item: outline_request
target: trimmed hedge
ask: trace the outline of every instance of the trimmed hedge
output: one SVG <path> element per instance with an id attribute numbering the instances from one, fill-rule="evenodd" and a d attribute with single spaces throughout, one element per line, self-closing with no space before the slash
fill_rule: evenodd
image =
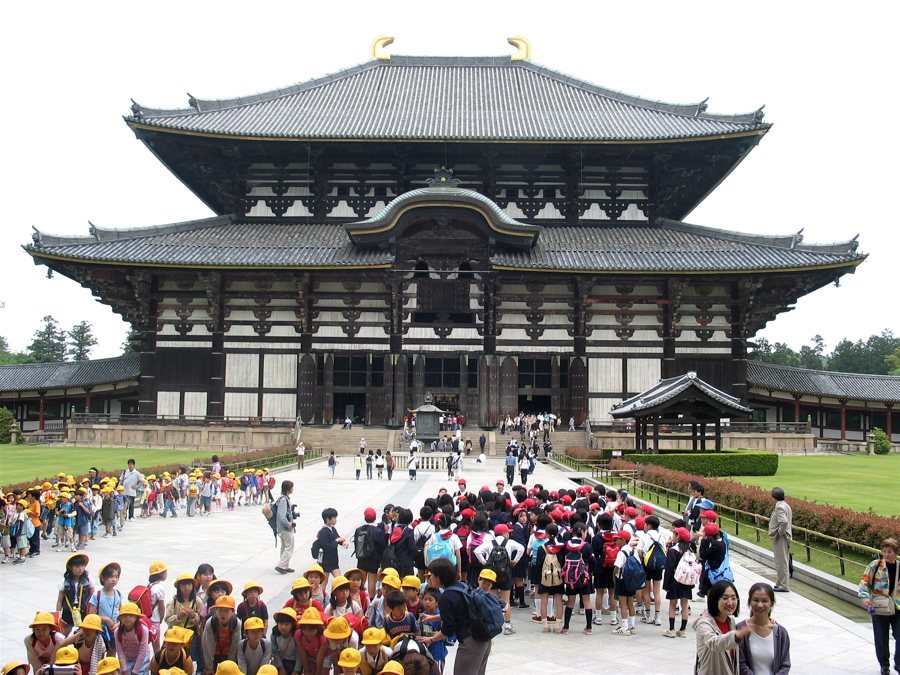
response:
<path id="1" fill-rule="evenodd" d="M 779 456 L 775 453 L 759 452 L 745 452 L 735 453 L 725 451 L 717 453 L 695 453 L 655 455 L 651 454 L 629 454 L 623 456 L 623 460 L 637 464 L 651 464 L 689 473 L 712 476 L 771 476 L 777 473 Z"/>
<path id="2" fill-rule="evenodd" d="M 900 516 L 890 517 L 880 516 L 871 510 L 865 513 L 796 498 L 787 497 L 793 509 L 793 524 L 837 538 L 877 548 L 886 537 L 900 538 Z M 757 514 L 768 520 L 774 504 L 770 492 L 728 480 L 694 475 L 658 466 L 644 464 L 640 465 L 622 460 L 612 460 L 610 468 L 636 470 L 639 478 L 653 484 L 662 486 L 686 494 L 690 482 L 694 480 L 701 482 L 706 490 L 705 495 L 715 503 Z"/>

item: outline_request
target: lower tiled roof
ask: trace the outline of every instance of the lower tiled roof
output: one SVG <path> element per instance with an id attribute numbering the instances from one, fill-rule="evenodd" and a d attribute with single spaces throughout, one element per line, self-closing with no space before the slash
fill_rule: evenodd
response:
<path id="1" fill-rule="evenodd" d="M 140 355 L 135 355 L 79 362 L 61 362 L 36 364 L 4 365 L 0 366 L 0 392 L 30 391 L 75 388 L 120 382 L 137 378 L 140 373 Z"/>
<path id="2" fill-rule="evenodd" d="M 900 403 L 900 376 L 861 374 L 811 370 L 751 361 L 748 365 L 748 384 L 757 388 L 783 392 L 859 401 L 879 401 Z"/>
<path id="3" fill-rule="evenodd" d="M 680 376 L 660 380 L 657 384 L 645 391 L 621 402 L 612 408 L 612 417 L 617 418 L 640 416 L 642 412 L 658 408 L 667 402 L 677 398 L 689 389 L 697 390 L 719 403 L 723 409 L 739 415 L 753 412 L 748 408 L 742 405 L 738 399 L 715 388 L 711 385 L 697 377 L 695 372 L 689 372 Z"/>
<path id="4" fill-rule="evenodd" d="M 824 246 L 798 245 L 788 237 L 773 237 L 736 233 L 671 221 L 662 221 L 658 224 L 567 226 L 544 225 L 535 245 L 526 250 L 505 250 L 498 246 L 490 262 L 496 267 L 542 270 L 628 272 L 720 272 L 802 269 L 846 265 L 863 260 L 865 255 L 856 252 L 856 241 Z M 33 255 L 91 262 L 180 266 L 323 268 L 334 267 L 373 267 L 393 264 L 393 258 L 389 250 L 356 248 L 341 223 L 277 223 L 225 217 L 132 230 L 91 230 L 93 236 L 64 237 L 35 233 L 35 243 L 25 248 Z"/>

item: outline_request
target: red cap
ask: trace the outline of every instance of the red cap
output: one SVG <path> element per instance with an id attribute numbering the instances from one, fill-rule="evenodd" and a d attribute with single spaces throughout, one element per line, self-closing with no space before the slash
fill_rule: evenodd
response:
<path id="1" fill-rule="evenodd" d="M 705 525 L 703 529 L 703 534 L 711 536 L 716 536 L 719 534 L 720 530 L 717 524 L 710 522 Z"/>
<path id="2" fill-rule="evenodd" d="M 599 510 L 601 507 L 599 503 L 595 502 L 589 506 L 589 510 Z"/>
<path id="3" fill-rule="evenodd" d="M 634 523 L 636 530 L 645 530 L 645 518 L 640 516 L 634 519 Z"/>
<path id="4" fill-rule="evenodd" d="M 377 516 L 376 511 L 370 507 L 365 509 L 364 513 L 364 517 L 367 521 L 371 522 L 375 520 Z"/>
<path id="5" fill-rule="evenodd" d="M 572 503 L 573 500 L 572 500 L 571 496 L 567 495 L 563 495 L 560 500 L 563 504 L 567 505 Z"/>
<path id="6" fill-rule="evenodd" d="M 636 508 L 634 507 L 627 507 L 624 512 L 625 515 L 633 518 L 637 516 L 638 512 Z"/>
<path id="7" fill-rule="evenodd" d="M 549 494 L 550 499 L 553 500 L 558 500 L 559 498 L 559 493 L 556 491 L 551 491 Z"/>
<path id="8" fill-rule="evenodd" d="M 458 480 L 458 485 L 460 484 L 465 485 L 466 483 L 466 481 L 462 478 Z"/>
<path id="9" fill-rule="evenodd" d="M 682 541 L 688 542 L 691 538 L 691 533 L 684 527 L 674 528 L 674 533 L 678 535 Z"/>
<path id="10" fill-rule="evenodd" d="M 524 501 L 523 504 L 527 509 L 533 509 L 536 505 L 536 501 L 533 499 L 529 498 Z"/>
<path id="11" fill-rule="evenodd" d="M 504 480 L 501 479 L 496 482 L 496 485 L 505 485 L 505 484 Z"/>
<path id="12" fill-rule="evenodd" d="M 562 511 L 558 509 L 554 509 L 550 514 L 551 518 L 555 521 L 560 521 L 563 517 L 563 513 Z"/>
<path id="13" fill-rule="evenodd" d="M 490 488 L 487 486 L 481 486 L 479 492 L 488 491 L 490 491 Z"/>
<path id="14" fill-rule="evenodd" d="M 500 535 L 510 533 L 510 528 L 506 525 L 501 523 L 496 525 L 493 530 L 495 534 Z"/>
<path id="15" fill-rule="evenodd" d="M 710 510 L 706 510 L 700 514 L 700 518 L 706 518 L 712 521 L 717 521 L 718 517 L 717 512 Z"/>
<path id="16" fill-rule="evenodd" d="M 616 507 L 616 511 L 620 513 L 624 513 L 626 509 L 626 506 L 623 502 L 622 504 L 618 504 Z"/>
<path id="17" fill-rule="evenodd" d="M 654 507 L 651 505 L 647 504 L 643 504 L 640 508 L 640 510 L 644 512 L 648 516 L 653 514 L 654 512 Z"/>
<path id="18" fill-rule="evenodd" d="M 615 539 L 623 539 L 627 541 L 631 540 L 632 536 L 630 532 L 622 530 L 622 531 L 617 532 L 614 536 Z"/>
<path id="19" fill-rule="evenodd" d="M 468 519 L 474 518 L 476 514 L 475 510 L 471 508 L 467 508 L 460 512 L 461 516 L 464 518 L 470 518 Z"/>

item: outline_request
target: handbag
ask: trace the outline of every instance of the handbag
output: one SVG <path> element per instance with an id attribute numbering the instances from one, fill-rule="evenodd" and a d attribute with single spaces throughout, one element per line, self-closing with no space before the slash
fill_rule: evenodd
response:
<path id="1" fill-rule="evenodd" d="M 896 604 L 893 596 L 889 595 L 878 594 L 871 597 L 870 602 L 871 607 L 875 615 L 884 616 L 893 616 L 896 612 Z M 900 573 L 900 560 L 896 563 L 898 573 Z"/>

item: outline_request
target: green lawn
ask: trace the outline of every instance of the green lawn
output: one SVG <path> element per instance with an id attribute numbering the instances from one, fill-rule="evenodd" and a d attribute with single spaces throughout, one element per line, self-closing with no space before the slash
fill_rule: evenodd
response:
<path id="1" fill-rule="evenodd" d="M 57 447 L 17 445 L 2 445 L 0 449 L 0 486 L 32 480 L 49 478 L 62 471 L 76 476 L 85 475 L 91 466 L 97 467 L 105 474 L 119 474 L 125 469 L 128 458 L 136 459 L 138 471 L 143 466 L 155 466 L 173 463 L 183 463 L 188 466 L 193 458 L 205 456 L 203 451 L 195 450 L 73 447 Z"/>
<path id="2" fill-rule="evenodd" d="M 880 515 L 889 516 L 900 515 L 900 492 L 897 487 L 900 482 L 900 453 L 886 455 L 868 455 L 862 454 L 822 456 L 783 456 L 779 458 L 779 467 L 775 477 L 732 477 L 735 481 L 768 489 L 777 486 L 782 487 L 789 496 L 847 508 L 865 513 L 871 507 Z"/>

